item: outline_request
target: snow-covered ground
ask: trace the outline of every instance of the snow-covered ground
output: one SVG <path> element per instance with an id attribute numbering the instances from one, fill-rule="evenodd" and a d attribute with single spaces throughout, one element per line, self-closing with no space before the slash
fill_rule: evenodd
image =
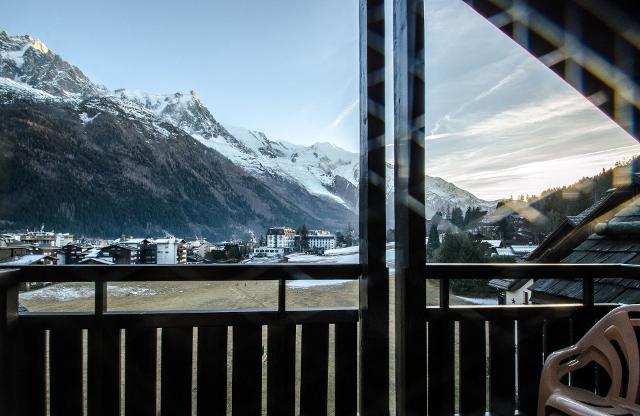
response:
<path id="1" fill-rule="evenodd" d="M 459 298 L 468 302 L 479 305 L 497 305 L 498 303 L 497 298 L 483 298 L 469 297 L 465 297 L 459 296 Z"/>
<path id="2" fill-rule="evenodd" d="M 306 288 L 311 287 L 330 286 L 341 285 L 350 282 L 350 280 L 296 280 L 294 281 L 288 281 L 286 284 L 287 287 L 292 288 Z"/>
<path id="3" fill-rule="evenodd" d="M 355 264 L 359 263 L 359 246 L 350 246 L 352 247 L 339 248 L 331 250 L 326 250 L 324 255 L 319 255 L 295 253 L 286 256 L 286 262 L 290 264 Z M 288 287 L 299 288 L 340 285 L 347 283 L 350 280 L 298 280 L 286 282 Z M 387 265 L 392 271 L 394 266 L 395 256 L 395 248 L 394 243 L 387 243 L 386 258 Z M 246 262 L 250 264 L 259 264 L 284 262 L 280 259 L 275 259 L 256 258 Z"/>
<path id="4" fill-rule="evenodd" d="M 20 300 L 44 299 L 65 301 L 82 298 L 89 298 L 94 296 L 94 288 L 92 284 L 58 284 L 31 291 L 20 293 Z M 156 294 L 154 290 L 146 288 L 128 285 L 127 286 L 113 285 L 108 285 L 108 296 L 119 297 L 134 295 L 137 296 L 152 296 Z"/>

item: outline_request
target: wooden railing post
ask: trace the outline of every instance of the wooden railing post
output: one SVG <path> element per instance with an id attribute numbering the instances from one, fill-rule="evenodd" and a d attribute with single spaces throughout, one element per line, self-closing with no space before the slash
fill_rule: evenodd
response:
<path id="1" fill-rule="evenodd" d="M 360 262 L 363 266 L 363 273 L 360 282 L 359 315 L 360 325 L 360 414 L 365 416 L 389 414 L 389 292 L 388 271 L 385 264 L 386 244 L 386 208 L 385 118 L 385 19 L 384 0 L 360 0 L 360 180 L 359 184 L 360 230 Z"/>
<path id="2" fill-rule="evenodd" d="M 594 278 L 591 276 L 586 276 L 582 278 L 582 294 L 583 304 L 585 308 L 590 309 L 594 306 Z"/>
<path id="3" fill-rule="evenodd" d="M 424 117 L 425 101 L 424 66 L 424 5 L 422 0 L 394 0 L 394 41 L 394 199 L 396 240 L 395 301 L 396 367 L 396 412 L 398 416 L 427 414 L 426 391 L 426 336 L 425 313 L 426 304 L 425 181 Z"/>
<path id="4" fill-rule="evenodd" d="M 13 270 L 0 270 L 0 414 L 7 415 L 12 415 L 17 413 L 16 406 L 17 389 L 20 384 L 19 377 L 18 357 L 15 355 L 18 353 L 19 337 L 17 325 L 18 311 L 18 287 L 14 277 L 17 271 Z"/>

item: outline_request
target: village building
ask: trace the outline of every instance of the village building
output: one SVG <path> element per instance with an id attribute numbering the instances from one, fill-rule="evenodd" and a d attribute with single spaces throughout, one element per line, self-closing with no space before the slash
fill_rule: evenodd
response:
<path id="1" fill-rule="evenodd" d="M 55 265 L 57 262 L 57 258 L 49 255 L 39 254 L 29 254 L 17 257 L 0 262 L 0 265 L 5 266 L 17 266 L 34 265 L 38 264 L 43 265 Z"/>
<path id="2" fill-rule="evenodd" d="M 530 303 L 531 297 L 531 291 L 527 288 L 533 283 L 533 279 L 491 279 L 488 285 L 498 290 L 498 305 L 526 305 Z"/>
<path id="3" fill-rule="evenodd" d="M 157 264 L 183 264 L 187 262 L 187 251 L 185 247 L 185 241 L 172 236 L 170 237 L 154 239 L 157 251 Z M 200 248 L 204 248 L 206 245 L 200 245 Z M 201 257 L 205 257 L 199 253 Z"/>
<path id="4" fill-rule="evenodd" d="M 19 244 L 21 245 L 7 245 L 3 240 L 0 244 L 0 261 L 17 257 L 23 256 L 29 254 L 33 252 L 33 246 Z"/>
<path id="5" fill-rule="evenodd" d="M 308 249 L 313 250 L 321 251 L 335 249 L 336 247 L 336 236 L 328 231 L 320 230 L 311 230 L 308 235 Z"/>
<path id="6" fill-rule="evenodd" d="M 64 245 L 57 253 L 58 260 L 58 264 L 76 264 L 81 262 L 87 254 L 87 252 L 90 247 L 85 247 L 71 243 Z"/>
<path id="7" fill-rule="evenodd" d="M 264 246 L 262 247 L 258 247 L 254 248 L 253 252 L 253 256 L 258 257 L 284 257 L 285 252 L 285 248 L 281 247 L 270 247 Z"/>
<path id="8" fill-rule="evenodd" d="M 79 264 L 96 265 L 111 265 L 115 264 L 112 260 L 106 257 L 89 257 L 80 261 Z"/>
<path id="9" fill-rule="evenodd" d="M 158 253 L 156 241 L 150 239 L 144 239 L 138 246 L 138 264 L 157 264 L 157 257 Z"/>
<path id="10" fill-rule="evenodd" d="M 551 232 L 531 254 L 528 259 L 540 263 L 551 263 L 558 262 L 570 254 L 572 250 L 584 241 L 588 236 L 594 232 L 597 223 L 610 220 L 613 216 L 633 195 L 630 187 L 610 189 L 598 200 L 592 205 L 575 216 L 567 216 L 563 222 Z"/>
<path id="11" fill-rule="evenodd" d="M 293 249 L 295 246 L 296 231 L 294 229 L 287 227 L 273 227 L 268 229 L 266 236 L 267 238 L 267 242 L 266 246 L 272 248 L 283 248 L 288 251 Z"/>
<path id="12" fill-rule="evenodd" d="M 138 264 L 138 249 L 128 245 L 122 244 L 112 244 L 107 246 L 100 249 L 96 257 L 97 258 L 108 259 L 114 264 Z"/>
<path id="13" fill-rule="evenodd" d="M 585 239 L 566 256 L 560 262 L 574 264 L 596 264 L 600 263 L 623 264 L 640 264 L 640 195 L 624 203 L 622 208 L 607 222 L 599 222 L 593 227 L 594 232 Z M 578 277 L 569 280 L 553 279 L 539 279 L 529 287 L 533 303 L 545 304 L 558 303 L 577 303 L 582 301 L 582 281 Z M 594 280 L 594 302 L 599 303 L 623 303 L 627 304 L 640 303 L 640 281 L 633 279 L 598 278 Z"/>

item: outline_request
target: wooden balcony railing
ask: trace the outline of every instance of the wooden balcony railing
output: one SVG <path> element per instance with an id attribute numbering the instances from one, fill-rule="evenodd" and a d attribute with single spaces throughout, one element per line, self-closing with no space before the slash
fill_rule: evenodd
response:
<path id="1" fill-rule="evenodd" d="M 285 281 L 305 279 L 359 279 L 363 269 L 358 265 L 282 265 L 260 266 L 231 265 L 217 266 L 32 266 L 0 272 L 0 410 L 7 415 L 44 415 L 47 407 L 52 415 L 119 415 L 121 408 L 129 415 L 192 415 L 227 414 L 229 395 L 233 415 L 295 415 L 327 415 L 329 401 L 333 401 L 336 415 L 356 415 L 358 400 L 358 349 L 371 340 L 358 334 L 358 320 L 363 308 L 285 308 Z M 440 280 L 440 305 L 409 312 L 412 318 L 426 323 L 427 337 L 416 345 L 427 358 L 427 368 L 421 373 L 429 388 L 406 395 L 410 398 L 425 400 L 430 415 L 484 415 L 486 410 L 497 415 L 534 414 L 540 373 L 544 356 L 575 341 L 614 305 L 593 305 L 593 277 L 639 278 L 639 266 L 609 265 L 429 265 L 425 268 L 427 278 Z M 278 280 L 278 308 L 230 310 L 116 312 L 108 310 L 106 282 L 177 281 Z M 449 306 L 449 280 L 459 278 L 503 277 L 564 278 L 583 277 L 585 304 L 556 306 Z M 23 282 L 95 282 L 95 310 L 90 313 L 18 313 L 18 285 Z M 596 391 L 600 377 L 595 371 L 573 376 L 571 381 Z M 263 377 L 262 373 L 263 341 L 267 348 L 266 407 L 262 405 Z M 232 354 L 231 393 L 227 392 L 227 354 Z M 300 360 L 299 401 L 296 409 L 296 359 Z M 301 325 L 300 357 L 296 357 L 296 325 Z M 372 368 L 388 368 L 389 363 L 384 361 L 363 364 Z M 334 324 L 334 355 L 330 355 L 330 324 Z M 334 380 L 329 380 L 330 362 L 335 364 Z M 333 383 L 336 396 L 330 396 L 328 385 Z M 232 332 L 232 344 L 227 343 L 229 328 Z M 263 326 L 267 326 L 267 339 L 263 340 Z"/>
<path id="2" fill-rule="evenodd" d="M 261 413 L 262 391 L 263 325 L 268 331 L 267 405 L 268 415 L 294 415 L 295 395 L 296 325 L 301 325 L 301 355 L 299 403 L 302 414 L 326 414 L 328 399 L 329 325 L 335 323 L 335 415 L 352 415 L 356 413 L 357 395 L 357 308 L 313 308 L 290 310 L 285 308 L 285 281 L 301 279 L 358 279 L 361 270 L 359 265 L 306 266 L 282 265 L 258 266 L 227 265 L 217 266 L 34 266 L 1 273 L 0 352 L 4 385 L 0 386 L 5 411 L 0 414 L 44 415 L 47 406 L 51 415 L 83 415 L 85 388 L 89 415 L 118 415 L 122 404 L 127 415 L 156 415 L 157 384 L 160 385 L 160 413 L 164 415 L 191 415 L 196 405 L 198 415 L 227 414 L 227 331 L 232 328 L 232 356 L 231 405 L 234 415 L 256 415 Z M 278 307 L 273 309 L 190 311 L 109 312 L 107 302 L 107 282 L 180 281 L 279 280 Z M 95 282 L 95 311 L 91 313 L 17 313 L 18 285 L 22 282 Z M 192 365 L 197 362 L 197 402 L 192 404 Z M 194 328 L 197 328 L 197 357 L 193 353 Z M 83 330 L 87 330 L 87 349 L 83 352 Z M 124 374 L 124 404 L 119 392 Z M 121 335 L 124 335 L 124 359 L 121 350 Z M 160 349 L 160 363 L 156 360 L 158 344 Z M 162 328 L 161 339 L 157 339 L 158 328 Z"/>
<path id="3" fill-rule="evenodd" d="M 456 408 L 456 376 L 458 380 L 457 410 L 460 415 L 510 415 L 519 414 L 536 415 L 538 388 L 544 359 L 551 353 L 574 343 L 599 319 L 617 305 L 594 305 L 594 278 L 610 277 L 640 279 L 640 266 L 611 264 L 428 264 L 426 270 L 427 278 L 440 280 L 439 307 L 426 307 L 424 318 L 427 324 L 427 406 L 429 415 L 453 415 Z M 498 278 L 540 278 L 571 279 L 582 278 L 583 292 L 583 303 L 570 305 L 449 306 L 449 280 L 469 278 L 486 279 Z M 572 376 L 571 383 L 604 395 L 603 375 L 593 368 Z"/>

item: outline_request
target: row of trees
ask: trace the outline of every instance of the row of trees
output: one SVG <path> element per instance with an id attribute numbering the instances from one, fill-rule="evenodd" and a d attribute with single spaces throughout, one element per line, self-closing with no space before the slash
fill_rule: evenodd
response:
<path id="1" fill-rule="evenodd" d="M 601 197 L 608 190 L 614 187 L 619 187 L 627 185 L 631 182 L 633 174 L 640 172 L 640 157 L 635 157 L 628 161 L 616 162 L 614 167 L 607 170 L 603 168 L 600 173 L 592 177 L 586 177 L 571 185 L 549 189 L 542 192 L 540 196 L 526 199 L 529 204 L 543 214 L 545 220 L 532 225 L 537 230 L 544 233 L 548 233 L 555 229 L 567 216 L 578 214 L 588 208 Z"/>
<path id="2" fill-rule="evenodd" d="M 456 232 L 446 233 L 441 242 L 437 226 L 432 224 L 429 231 L 427 246 L 427 261 L 441 263 L 475 263 L 498 262 L 515 262 L 515 259 L 510 257 L 491 257 L 491 252 L 489 247 L 478 239 L 466 232 Z M 486 296 L 495 294 L 495 290 L 487 285 L 486 279 L 454 279 L 450 282 L 452 293 L 459 295 Z"/>
<path id="3" fill-rule="evenodd" d="M 488 213 L 479 207 L 468 207 L 464 213 L 461 208 L 456 206 L 448 214 L 449 222 L 460 229 L 464 229 L 473 226 Z M 437 225 L 441 222 L 444 217 L 443 212 L 436 212 L 436 214 L 432 217 L 431 222 Z"/>

